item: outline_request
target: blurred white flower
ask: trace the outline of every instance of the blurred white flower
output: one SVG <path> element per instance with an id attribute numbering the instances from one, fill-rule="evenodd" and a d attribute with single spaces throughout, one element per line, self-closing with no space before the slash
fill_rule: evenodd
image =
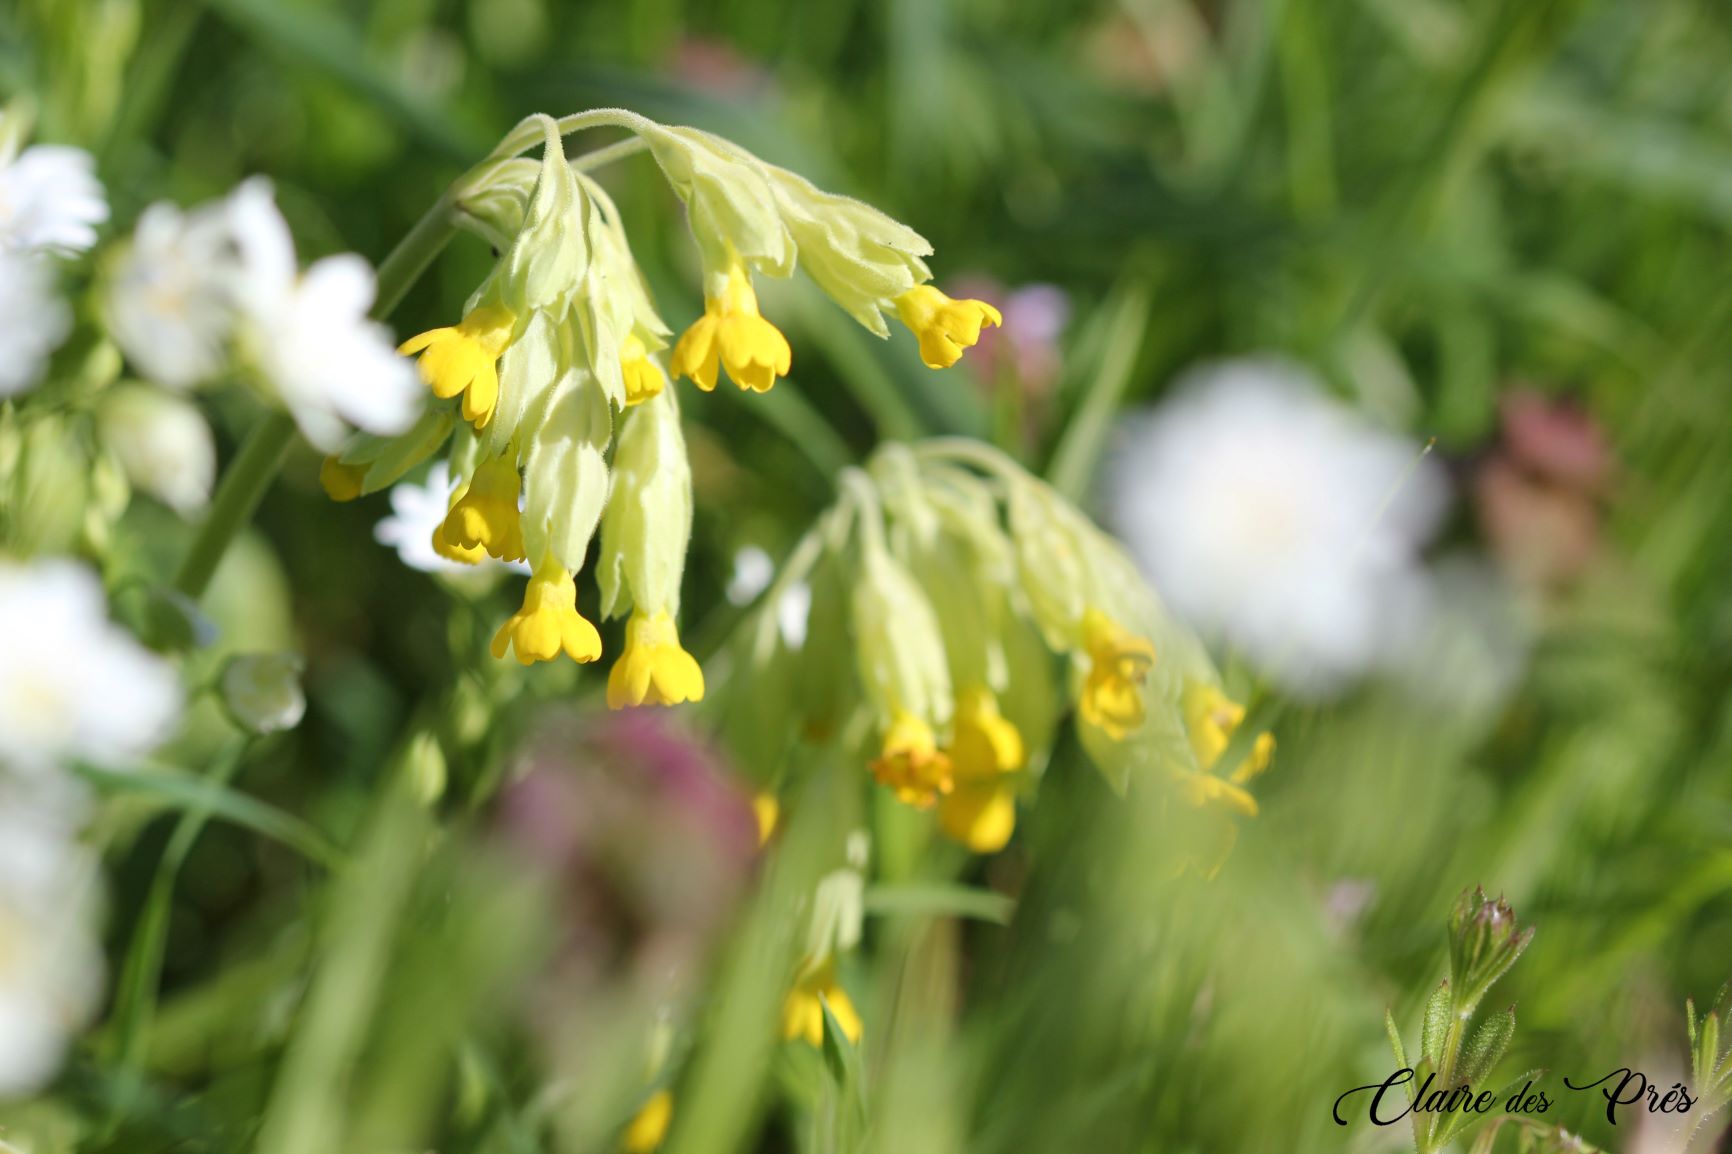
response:
<path id="1" fill-rule="evenodd" d="M 392 512 L 375 526 L 375 537 L 380 543 L 395 550 L 405 565 L 422 572 L 455 575 L 506 569 L 527 574 L 531 571 L 526 561 L 505 563 L 488 556 L 473 565 L 451 560 L 434 551 L 432 541 L 448 513 L 456 482 L 450 475 L 448 463 L 442 460 L 433 463 L 422 482 L 404 481 L 392 487 L 389 496 Z"/>
<path id="2" fill-rule="evenodd" d="M 306 701 L 301 681 L 303 664 L 299 656 L 291 653 L 259 653 L 235 656 L 225 667 L 220 683 L 224 704 L 237 723 L 254 733 L 267 734 L 291 729 L 300 723 L 305 713 Z"/>
<path id="3" fill-rule="evenodd" d="M 53 269 L 39 257 L 0 250 L 0 398 L 18 394 L 37 384 L 53 349 L 65 338 L 71 323 L 70 310 L 58 294 Z"/>
<path id="4" fill-rule="evenodd" d="M 237 289 L 241 279 L 240 252 L 234 240 L 228 200 L 212 202 L 186 212 L 167 202 L 151 205 L 140 218 L 132 238 L 112 263 L 105 289 L 109 328 L 130 361 L 149 379 L 169 387 L 185 388 L 215 376 L 226 364 L 234 326 Z"/>
<path id="5" fill-rule="evenodd" d="M 336 452 L 352 426 L 381 436 L 405 432 L 420 413 L 426 395 L 412 362 L 397 354 L 388 330 L 367 316 L 377 290 L 372 268 L 356 254 L 344 254 L 320 259 L 297 277 L 292 235 L 276 206 L 269 182 L 256 177 L 243 183 L 229 198 L 230 221 L 243 263 L 238 295 L 246 325 L 241 342 L 270 389 L 293 416 L 308 441 L 328 454 Z"/>
<path id="6" fill-rule="evenodd" d="M 89 154 L 77 148 L 54 145 L 38 145 L 25 149 L 13 158 L 0 158 L 0 248 L 16 251 L 73 254 L 88 250 L 96 241 L 95 226 L 107 220 L 109 212 L 101 184 L 94 175 L 94 162 Z"/>
<path id="7" fill-rule="evenodd" d="M 768 553 L 756 546 L 745 546 L 737 552 L 734 559 L 734 570 L 725 593 L 732 604 L 743 606 L 752 603 L 770 584 L 775 575 L 775 563 Z M 795 582 L 782 592 L 775 609 L 779 630 L 787 646 L 798 649 L 803 643 L 806 635 L 811 601 L 811 588 L 806 582 Z"/>
<path id="8" fill-rule="evenodd" d="M 120 765 L 149 751 L 170 734 L 180 714 L 181 692 L 174 669 L 109 621 L 101 584 L 90 570 L 72 561 L 49 559 L 22 565 L 0 563 L 0 686 L 0 767 L 36 775 L 73 758 L 105 765 Z"/>
<path id="9" fill-rule="evenodd" d="M 734 570 L 726 589 L 726 596 L 732 604 L 742 606 L 750 604 L 769 584 L 774 575 L 775 568 L 773 560 L 766 551 L 756 546 L 745 546 L 737 551 L 734 558 Z"/>
<path id="10" fill-rule="evenodd" d="M 97 873 L 93 855 L 75 840 L 75 827 L 54 810 L 42 808 L 0 778 L 0 833 L 0 1099 L 31 1094 L 49 1080 L 59 1068 L 71 1037 L 92 1018 L 101 993 L 102 955 L 94 924 L 97 910 Z"/>
<path id="11" fill-rule="evenodd" d="M 107 296 L 109 320 L 118 342 L 143 374 L 167 386 L 184 387 L 216 375 L 234 352 L 257 371 L 260 385 L 292 414 L 308 441 L 326 452 L 334 451 L 352 427 L 388 436 L 407 430 L 419 413 L 425 396 L 412 363 L 397 354 L 388 330 L 367 316 L 376 291 L 373 270 L 353 253 L 327 257 L 299 273 L 293 240 L 268 180 L 252 177 L 221 200 L 184 213 L 163 203 L 146 210 L 131 243 L 112 267 Z"/>
<path id="12" fill-rule="evenodd" d="M 778 626 L 784 641 L 791 648 L 798 649 L 803 645 L 807 635 L 813 591 L 808 583 L 801 581 L 791 584 L 781 595 L 776 607 Z"/>
<path id="13" fill-rule="evenodd" d="M 207 505 L 216 471 L 216 453 L 212 431 L 199 409 L 185 399 L 154 389 L 123 385 L 110 390 L 102 399 L 97 415 L 103 444 L 113 453 L 132 484 L 157 498 L 185 518 Z"/>
<path id="14" fill-rule="evenodd" d="M 1411 618 L 1424 577 L 1418 557 L 1446 502 L 1445 482 L 1415 444 L 1373 426 L 1357 413 L 1328 397 L 1306 369 L 1274 359 L 1229 361 L 1197 368 L 1180 381 L 1172 398 L 1152 413 L 1130 421 L 1105 476 L 1109 517 L 1159 591 L 1201 630 L 1216 632 L 1295 696 L 1314 698 L 1337 691 L 1350 679 L 1388 662 L 1421 626 Z"/>

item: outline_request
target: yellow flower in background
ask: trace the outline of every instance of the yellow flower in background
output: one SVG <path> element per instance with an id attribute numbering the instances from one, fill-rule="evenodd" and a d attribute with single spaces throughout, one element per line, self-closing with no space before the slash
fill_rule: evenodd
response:
<path id="1" fill-rule="evenodd" d="M 791 362 L 791 348 L 781 332 L 761 316 L 748 272 L 736 262 L 729 270 L 719 295 L 706 295 L 704 316 L 695 321 L 680 338 L 672 355 L 671 368 L 675 377 L 687 376 L 708 392 L 716 386 L 718 364 L 740 388 L 760 392 L 769 391 L 778 377 L 787 375 Z"/>
<path id="2" fill-rule="evenodd" d="M 613 709 L 644 705 L 672 705 L 687 701 L 701 701 L 704 694 L 704 677 L 698 662 L 682 648 L 673 618 L 667 612 L 647 613 L 639 611 L 633 613 L 627 623 L 625 649 L 610 671 L 607 690 L 608 706 Z"/>
<path id="3" fill-rule="evenodd" d="M 977 344 L 983 327 L 996 327 L 1002 324 L 1002 315 L 994 306 L 978 300 L 954 300 L 932 285 L 918 285 L 897 296 L 894 301 L 897 313 L 903 322 L 918 338 L 922 360 L 929 368 L 940 369 L 951 367 L 960 359 L 965 349 Z"/>
<path id="4" fill-rule="evenodd" d="M 1256 817 L 1260 808 L 1244 785 L 1270 767 L 1276 743 L 1269 732 L 1258 735 L 1244 759 L 1226 776 L 1215 772 L 1247 714 L 1245 706 L 1228 698 L 1216 685 L 1190 680 L 1182 693 L 1181 706 L 1189 740 L 1199 770 L 1178 770 L 1173 779 L 1180 799 L 1201 812 L 1184 831 L 1177 873 L 1194 866 L 1206 879 L 1216 876 L 1236 842 L 1237 828 L 1229 815 Z"/>
<path id="5" fill-rule="evenodd" d="M 488 423 L 498 402 L 499 386 L 497 362 L 511 339 L 516 317 L 508 310 L 497 305 L 482 305 L 469 312 L 458 325 L 433 329 L 407 339 L 397 350 L 404 355 L 420 354 L 417 368 L 435 396 L 445 400 L 462 394 L 462 415 L 479 429 Z"/>
<path id="6" fill-rule="evenodd" d="M 477 548 L 503 561 L 522 560 L 525 556 L 521 517 L 518 505 L 520 480 L 515 461 L 507 455 L 487 462 L 477 468 L 467 489 L 449 512 L 436 538 L 435 546 L 443 555 L 455 560 L 466 560 Z M 439 548 L 441 537 L 446 548 Z"/>
<path id="7" fill-rule="evenodd" d="M 621 1137 L 621 1149 L 628 1154 L 650 1154 L 661 1146 L 670 1127 L 673 1108 L 673 1096 L 671 1091 L 664 1089 L 658 1091 L 647 1100 L 628 1124 Z"/>
<path id="8" fill-rule="evenodd" d="M 1234 734 L 1245 719 L 1246 709 L 1242 704 L 1232 701 L 1218 687 L 1200 682 L 1190 682 L 1184 691 L 1182 703 L 1190 743 L 1199 768 L 1206 773 L 1212 771 L 1229 746 Z M 1267 770 L 1272 762 L 1275 746 L 1274 736 L 1264 732 L 1257 737 L 1247 755 L 1223 780 L 1238 785 L 1246 783 Z M 1250 813 L 1256 812 L 1252 802 Z"/>
<path id="9" fill-rule="evenodd" d="M 780 804 L 775 795 L 769 792 L 763 792 L 756 795 L 753 800 L 753 807 L 758 829 L 758 840 L 760 848 L 766 845 L 776 830 L 780 816 Z"/>
<path id="10" fill-rule="evenodd" d="M 833 961 L 827 961 L 805 973 L 787 997 L 783 1009 L 783 1037 L 789 1040 L 802 1039 L 814 1047 L 822 1047 L 824 1032 L 824 1008 L 826 1004 L 849 1042 L 858 1042 L 863 1033 L 863 1024 L 849 996 L 836 980 Z"/>
<path id="11" fill-rule="evenodd" d="M 1082 624 L 1084 650 L 1090 662 L 1079 705 L 1083 719 L 1118 741 L 1141 727 L 1146 717 L 1143 687 L 1155 659 L 1155 649 L 1147 639 L 1131 633 L 1096 608 L 1085 612 Z"/>
<path id="12" fill-rule="evenodd" d="M 1177 781 L 1180 796 L 1190 805 L 1199 809 L 1217 805 L 1246 817 L 1255 817 L 1259 812 L 1257 802 L 1246 790 L 1224 778 L 1206 772 L 1200 773 L 1182 772 Z"/>
<path id="13" fill-rule="evenodd" d="M 602 649 L 599 635 L 593 624 L 579 614 L 576 608 L 576 588 L 573 576 L 549 552 L 537 566 L 528 582 L 522 608 L 503 624 L 493 639 L 491 651 L 495 658 L 503 658 L 508 650 L 514 651 L 517 660 L 524 665 L 554 659 L 562 652 L 577 662 L 584 663 L 599 659 Z"/>
<path id="14" fill-rule="evenodd" d="M 625 389 L 625 402 L 627 406 L 637 405 L 659 394 L 666 385 L 666 379 L 660 367 L 650 355 L 643 341 L 636 334 L 628 334 L 622 341 L 620 347 L 621 370 Z"/>
<path id="15" fill-rule="evenodd" d="M 938 813 L 940 827 L 946 835 L 977 853 L 995 853 L 1008 843 L 1016 822 L 1014 776 L 1026 766 L 1026 751 L 1020 731 L 1000 713 L 996 697 L 985 687 L 967 689 L 958 697 L 953 736 L 949 750 L 954 780 L 954 790 L 940 802 Z"/>
<path id="16" fill-rule="evenodd" d="M 894 715 L 890 726 L 884 735 L 880 756 L 871 763 L 872 772 L 879 783 L 893 790 L 898 801 L 919 808 L 929 808 L 954 788 L 953 768 L 950 756 L 938 748 L 932 729 L 926 721 L 909 712 L 899 710 Z"/>
<path id="17" fill-rule="evenodd" d="M 322 462 L 319 475 L 321 486 L 331 499 L 338 502 L 348 502 L 361 497 L 366 469 L 362 466 L 345 464 L 335 456 L 327 456 Z"/>

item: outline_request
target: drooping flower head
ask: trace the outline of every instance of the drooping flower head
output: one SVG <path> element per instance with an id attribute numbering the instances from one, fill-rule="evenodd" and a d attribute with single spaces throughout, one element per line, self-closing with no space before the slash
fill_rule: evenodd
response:
<path id="1" fill-rule="evenodd" d="M 804 718 L 807 733 L 852 735 L 875 780 L 906 805 L 934 811 L 936 829 L 977 853 L 998 853 L 1014 837 L 1019 799 L 1032 793 L 1061 718 L 1072 712 L 1082 745 L 1115 790 L 1213 791 L 1230 800 L 1250 797 L 1244 786 L 1270 760 L 1271 739 L 1248 748 L 1243 770 L 1198 781 L 1199 755 L 1185 749 L 1189 720 L 1200 708 L 1184 687 L 1220 683 L 1199 640 L 1170 616 L 1123 550 L 1058 493 L 995 451 L 970 441 L 943 440 L 881 448 L 864 468 L 843 473 L 840 500 L 790 556 L 770 593 L 803 581 L 812 587 L 811 630 L 800 643 L 786 640 L 777 626 L 772 596 L 730 660 L 749 671 L 740 680 L 756 686 L 784 677 L 800 686 L 792 700 L 825 716 Z M 766 723 L 748 694 L 728 694 L 724 714 L 738 709 L 754 758 L 775 758 L 775 749 L 750 744 Z M 835 687 L 823 672 L 843 646 L 855 652 L 853 684 Z M 1198 741 L 1235 722 L 1214 708 L 1197 714 Z"/>
<path id="2" fill-rule="evenodd" d="M 753 277 L 784 277 L 803 266 L 826 293 L 873 333 L 887 337 L 886 311 L 900 316 L 918 333 L 929 364 L 951 364 L 998 315 L 989 305 L 951 300 L 927 285 L 929 245 L 918 234 L 865 204 L 826 192 L 719 137 L 609 108 L 565 118 L 529 117 L 454 187 L 450 197 L 454 222 L 485 237 L 501 254 L 454 323 L 427 330 L 404 342 L 433 398 L 431 413 L 396 441 L 354 437 L 325 468 L 328 491 L 350 500 L 392 483 L 452 437 L 451 469 L 459 495 L 434 548 L 446 560 L 525 556 L 536 564 L 523 610 L 501 630 L 497 649 L 528 661 L 593 653 L 588 631 L 572 624 L 565 607 L 598 527 L 603 535 L 598 563 L 604 615 L 627 615 L 624 651 L 610 673 L 609 700 L 617 707 L 702 699 L 703 671 L 678 641 L 679 588 L 691 519 L 690 475 L 667 368 L 710 390 L 724 373 L 744 389 L 763 392 L 788 372 L 793 354 L 785 337 L 760 310 Z M 589 128 L 627 129 L 649 151 L 683 204 L 702 265 L 704 312 L 675 343 L 644 285 L 616 203 L 588 174 L 591 157 L 567 158 L 563 136 Z M 538 160 L 518 155 L 539 143 Z"/>

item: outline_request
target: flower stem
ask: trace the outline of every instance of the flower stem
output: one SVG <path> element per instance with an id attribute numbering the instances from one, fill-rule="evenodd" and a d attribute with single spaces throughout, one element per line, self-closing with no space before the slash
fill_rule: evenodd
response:
<path id="1" fill-rule="evenodd" d="M 196 602 L 203 596 L 217 567 L 235 536 L 251 517 L 279 469 L 297 430 L 293 420 L 286 412 L 273 411 L 253 428 L 220 482 L 208 514 L 184 558 L 175 581 L 175 589 Z"/>
<path id="2" fill-rule="evenodd" d="M 184 557 L 174 583 L 175 590 L 195 601 L 201 599 L 234 538 L 251 518 L 280 469 L 296 433 L 295 422 L 285 411 L 272 411 L 252 429 L 219 484 L 205 520 Z M 441 197 L 403 238 L 379 266 L 373 317 L 380 320 L 393 310 L 455 232 L 449 195 Z"/>

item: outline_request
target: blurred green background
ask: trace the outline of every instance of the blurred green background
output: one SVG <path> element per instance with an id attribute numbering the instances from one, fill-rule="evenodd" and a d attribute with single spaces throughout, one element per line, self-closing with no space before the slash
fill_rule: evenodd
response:
<path id="1" fill-rule="evenodd" d="M 1511 695 L 1463 717 L 1376 683 L 1330 708 L 1283 711 L 1278 764 L 1228 866 L 1214 882 L 1165 883 L 1149 849 L 1159 817 L 1110 795 L 1073 747 L 1061 747 L 1015 847 L 965 876 L 1018 899 L 1011 923 L 877 915 L 844 974 L 867 1016 L 862 1138 L 815 1055 L 763 1055 L 721 1028 L 780 998 L 751 982 L 753 950 L 775 948 L 776 900 L 835 863 L 859 790 L 818 776 L 851 801 L 791 832 L 784 858 L 725 953 L 692 1064 L 675 1066 L 678 1149 L 1256 1152 L 1399 1148 L 1400 1131 L 1338 1130 L 1328 1116 L 1337 1093 L 1387 1074 L 1386 1006 L 1412 1039 L 1422 998 L 1443 971 L 1443 918 L 1462 887 L 1502 890 L 1539 937 L 1499 993 L 1522 1022 L 1507 1067 L 1583 1075 L 1632 1064 L 1668 1085 L 1685 1063 L 1681 1007 L 1732 976 L 1732 17 L 1711 0 L 1144 0 L 1111 3 L 932 0 L 305 3 L 262 0 L 6 0 L 0 7 L 0 90 L 35 100 L 41 136 L 93 150 L 122 230 L 150 200 L 205 200 L 252 172 L 270 175 L 305 256 L 355 249 L 377 262 L 452 180 L 524 114 L 613 105 L 723 133 L 768 159 L 906 219 L 934 242 L 939 283 L 1055 284 L 1070 303 L 1052 374 L 1005 366 L 929 375 L 904 333 L 880 345 L 798 283 L 764 292 L 797 352 L 791 382 L 763 398 L 682 390 L 698 490 L 687 616 L 695 648 L 715 650 L 739 611 L 720 596 L 741 546 L 780 556 L 831 498 L 835 471 L 885 439 L 956 431 L 992 439 L 1084 501 L 1119 407 L 1156 399 L 1177 371 L 1198 359 L 1277 349 L 1313 365 L 1339 394 L 1436 448 L 1461 490 L 1448 541 L 1510 559 L 1473 496 L 1479 471 L 1503 451 L 1499 400 L 1515 387 L 1568 401 L 1604 432 L 1616 465 L 1586 506 L 1587 545 L 1567 563 L 1522 571 L 1539 624 L 1523 680 Z M 528 676 L 477 657 L 510 592 L 450 595 L 372 540 L 382 500 L 331 506 L 303 449 L 261 510 L 257 536 L 219 583 L 217 616 L 266 645 L 293 636 L 308 655 L 309 720 L 244 774 L 242 785 L 375 859 L 336 888 L 313 866 L 231 827 L 212 827 L 193 849 L 172 909 L 166 988 L 151 1041 L 146 1108 L 114 1128 L 84 1125 L 118 1095 L 99 1035 L 56 1103 L 12 1112 L 20 1134 L 78 1133 L 82 1148 L 139 1151 L 251 1149 L 261 1117 L 335 1116 L 336 1151 L 552 1149 L 548 1076 L 504 1020 L 546 916 L 488 900 L 486 853 L 463 849 L 507 749 L 538 704 L 600 684 L 571 668 Z M 699 310 L 691 248 L 674 197 L 642 158 L 606 174 L 664 311 L 676 329 Z M 434 708 L 455 752 L 437 821 L 457 833 L 434 870 L 404 865 L 433 816 L 375 801 L 404 724 Z M 379 924 L 395 927 L 346 973 L 367 974 L 396 956 L 395 981 L 353 986 L 327 1052 L 289 1028 L 324 926 Z M 480 241 L 460 237 L 392 318 L 400 335 L 449 322 L 492 259 Z M 148 824 L 114 864 L 116 959 L 145 886 L 170 824 Z M 628 1117 L 645 1059 L 626 1047 L 574 1063 L 579 1085 L 613 1086 L 597 1117 Z M 1638 1148 L 1583 1095 L 1551 1117 L 1610 1150 Z M 173 556 L 188 531 L 166 515 L 127 522 L 142 565 Z M 215 412 L 226 454 L 255 414 L 227 397 Z M 583 1123 L 558 1148 L 611 1148 Z M 1547 532 L 1543 515 L 1512 530 L 1516 546 Z"/>

